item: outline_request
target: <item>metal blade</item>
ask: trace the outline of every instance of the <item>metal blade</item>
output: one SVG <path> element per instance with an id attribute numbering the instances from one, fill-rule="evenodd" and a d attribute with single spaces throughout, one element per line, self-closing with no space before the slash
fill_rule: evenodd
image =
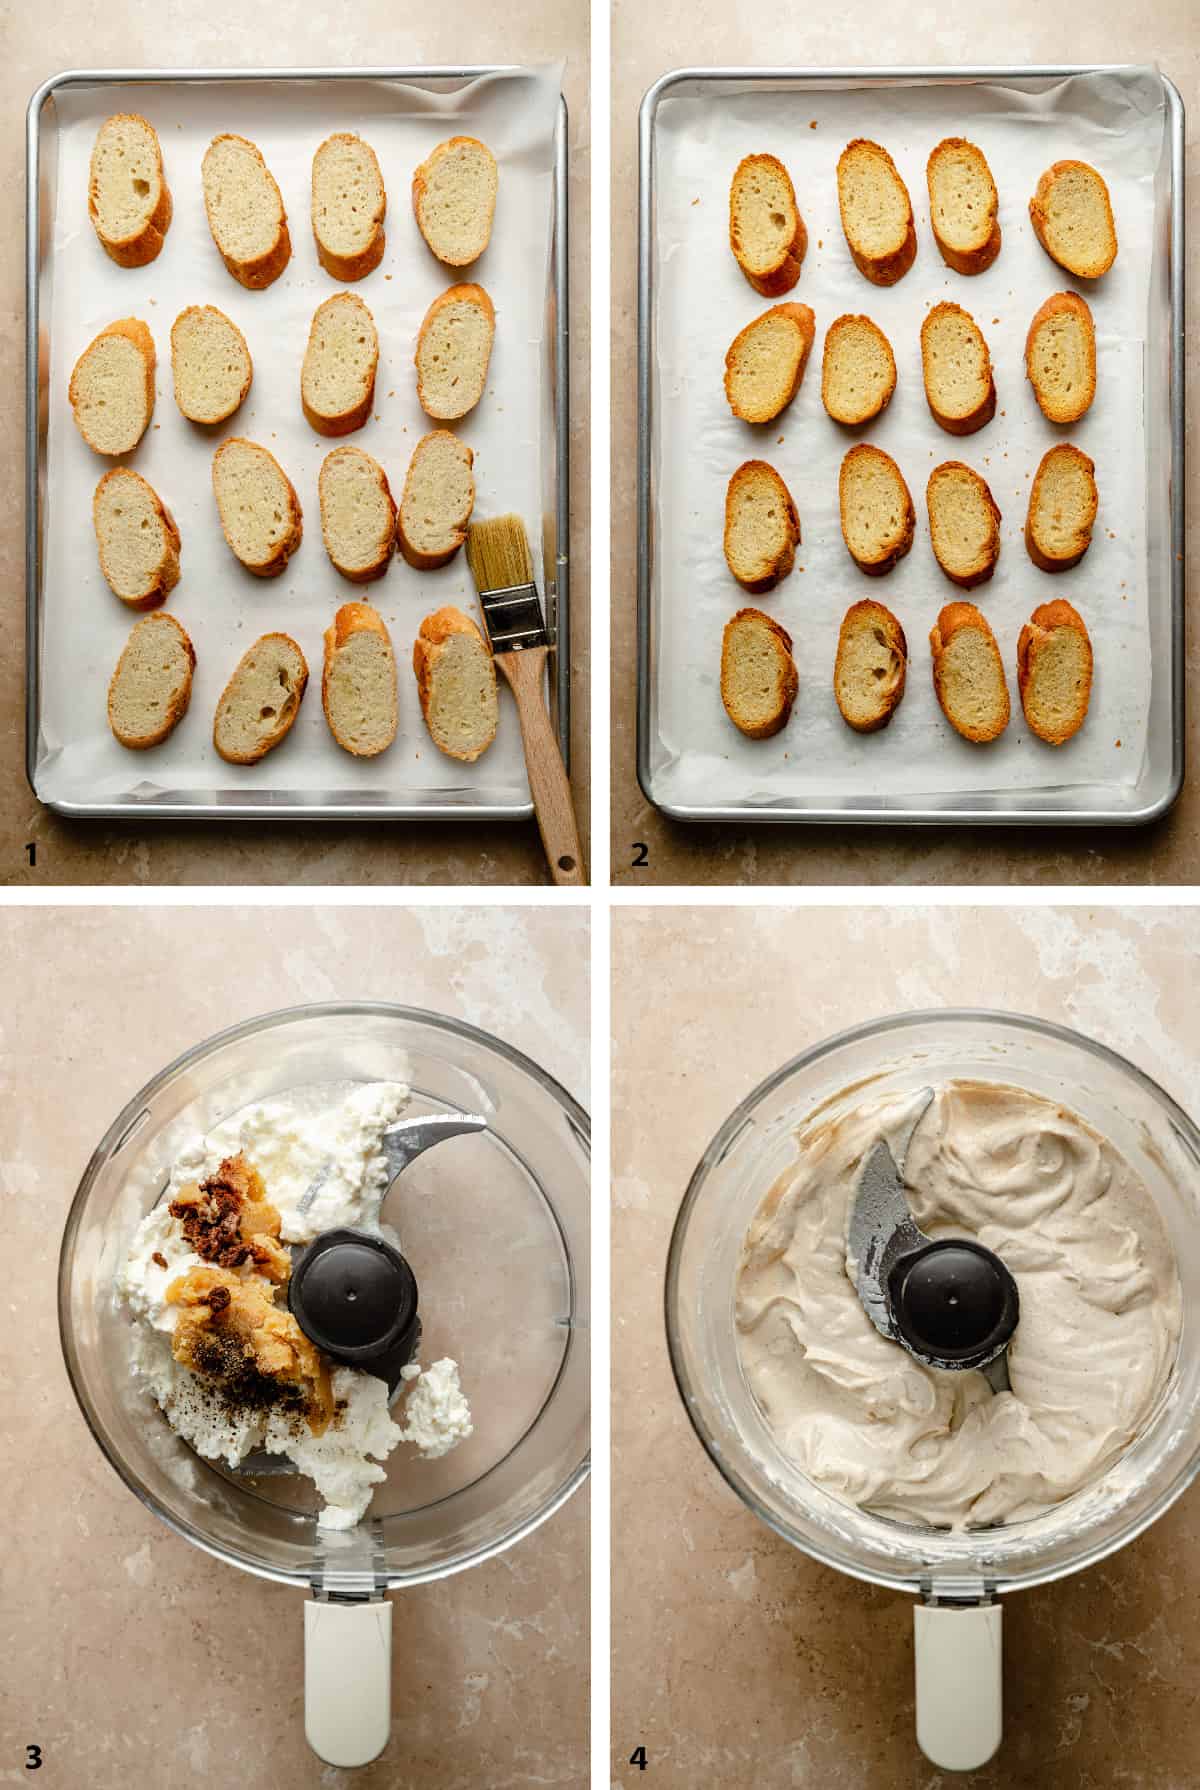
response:
<path id="1" fill-rule="evenodd" d="M 918 1249 L 928 1240 L 915 1224 L 908 1202 L 902 1170 L 914 1132 L 935 1096 L 933 1088 L 923 1090 L 896 1136 L 899 1164 L 887 1139 L 877 1140 L 863 1162 L 849 1225 L 847 1257 L 858 1295 L 873 1325 L 886 1339 L 897 1340 L 896 1331 L 890 1317 L 886 1291 L 887 1274 L 896 1257 Z"/>
<path id="2" fill-rule="evenodd" d="M 450 1137 L 487 1130 L 487 1118 L 476 1115 L 436 1115 L 403 1120 L 382 1136 L 381 1143 L 392 1181 L 419 1156 L 432 1146 Z"/>

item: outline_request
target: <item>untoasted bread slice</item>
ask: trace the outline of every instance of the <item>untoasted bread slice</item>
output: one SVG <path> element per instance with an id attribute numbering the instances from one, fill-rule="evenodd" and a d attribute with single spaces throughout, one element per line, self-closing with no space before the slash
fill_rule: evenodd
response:
<path id="1" fill-rule="evenodd" d="M 930 221 L 938 248 L 944 262 L 956 272 L 969 276 L 981 273 L 993 263 L 1001 247 L 1001 230 L 998 221 L 998 193 L 987 161 L 980 149 L 962 137 L 944 139 L 932 151 L 927 162 L 927 182 L 930 204 Z"/>
<path id="2" fill-rule="evenodd" d="M 729 228 L 731 249 L 748 282 L 765 297 L 779 297 L 796 285 L 807 246 L 807 235 L 787 168 L 771 154 L 756 154 L 745 157 L 735 170 L 730 189 Z"/>
<path id="3" fill-rule="evenodd" d="M 916 254 L 917 242 L 909 193 L 888 151 L 870 140 L 854 139 L 840 155 L 837 171 L 838 196 L 842 226 L 854 263 L 866 278 L 880 287 L 893 285 L 910 269 Z"/>
<path id="4" fill-rule="evenodd" d="M 202 161 L 202 186 L 209 225 L 215 245 L 231 275 L 246 289 L 257 290 L 269 286 L 282 274 L 291 256 L 291 243 L 281 193 L 256 145 L 237 134 L 222 134 L 213 139 Z"/>
<path id="5" fill-rule="evenodd" d="M 91 155 L 87 209 L 100 243 L 111 259 L 122 267 L 139 267 L 151 263 L 159 254 L 172 218 L 172 199 L 165 180 L 160 143 L 154 128 L 138 114 L 118 114 L 106 120 L 98 133 Z"/>
<path id="6" fill-rule="evenodd" d="M 384 576 L 390 563 L 395 535 L 396 509 L 383 468 L 370 456 L 355 446 L 345 445 L 332 450 L 321 465 L 318 484 L 323 539 L 329 557 L 338 572 L 355 583 L 365 583 Z"/>
<path id="7" fill-rule="evenodd" d="M 1043 247 L 1056 262 L 1077 277 L 1095 279 L 1107 272 L 1116 258 L 1118 245 L 1108 188 L 1096 169 L 1081 161 L 1069 160 L 1054 163 L 1040 178 L 1029 206 L 1032 225 Z"/>
<path id="8" fill-rule="evenodd" d="M 154 411 L 156 357 L 153 339 L 147 326 L 138 319 L 128 318 L 111 323 L 93 340 L 76 362 L 70 379 L 69 398 L 80 434 L 94 452 L 107 456 L 121 455 L 135 448 L 148 426 Z"/>
<path id="9" fill-rule="evenodd" d="M 957 304 L 944 302 L 934 306 L 925 317 L 921 330 L 922 365 L 927 401 L 936 422 L 948 432 L 957 435 L 972 434 L 992 419 L 996 406 L 996 393 L 989 351 L 981 331 L 970 314 Z"/>
<path id="10" fill-rule="evenodd" d="M 1089 307 L 1079 295 L 1069 291 L 1053 295 L 1039 308 L 1030 325 L 1026 345 L 1026 371 L 1041 411 L 1052 423 L 1067 424 L 1079 420 L 1090 407 L 1096 392 L 1096 349 L 1094 325 Z"/>
<path id="11" fill-rule="evenodd" d="M 836 319 L 827 332 L 824 346 L 822 376 L 822 397 L 827 412 L 834 421 L 850 426 L 860 425 L 880 415 L 890 401 L 896 386 L 896 364 L 890 344 L 884 334 L 870 318 L 860 315 L 845 315 Z"/>
<path id="12" fill-rule="evenodd" d="M 907 484 L 892 457 L 871 444 L 861 443 L 849 450 L 842 463 L 839 478 L 839 499 L 842 533 L 848 550 L 861 570 L 873 576 L 886 574 L 910 551 L 915 531 L 915 511 Z"/>
<path id="13" fill-rule="evenodd" d="M 368 604 L 356 602 L 341 606 L 324 637 L 325 652 L 322 685 L 323 708 L 329 728 L 340 747 L 356 757 L 375 757 L 389 747 L 395 738 L 398 720 L 396 664 L 389 632 L 377 611 Z"/>
<path id="14" fill-rule="evenodd" d="M 903 696 L 906 682 L 907 642 L 899 620 L 884 606 L 868 599 L 850 606 L 841 625 L 834 672 L 834 693 L 841 714 L 849 726 L 859 732 L 874 732 L 887 725 Z"/>
<path id="15" fill-rule="evenodd" d="M 737 469 L 728 483 L 725 511 L 724 550 L 730 573 L 747 590 L 760 595 L 770 590 L 793 570 L 796 544 L 801 540 L 800 522 L 788 488 L 778 472 L 765 461 L 751 459 Z"/>
<path id="16" fill-rule="evenodd" d="M 725 393 L 735 416 L 749 423 L 765 423 L 779 415 L 794 398 L 804 375 L 815 334 L 815 315 L 807 305 L 790 302 L 772 307 L 741 330 L 725 354 Z"/>
<path id="17" fill-rule="evenodd" d="M 1031 731 L 1050 745 L 1061 745 L 1079 731 L 1088 712 L 1093 674 L 1093 653 L 1087 629 L 1078 612 L 1067 601 L 1057 600 L 1038 607 L 1020 633 L 1017 652 L 1018 683 L 1025 717 Z"/>
<path id="18" fill-rule="evenodd" d="M 405 560 L 419 570 L 434 569 L 448 563 L 465 541 L 475 498 L 472 450 L 449 431 L 436 430 L 422 438 L 415 447 L 406 476 L 398 517 L 397 540 Z"/>
<path id="19" fill-rule="evenodd" d="M 1035 474 L 1031 488 L 1025 535 L 1029 555 L 1040 569 L 1055 573 L 1073 567 L 1082 559 L 1090 544 L 1099 502 L 1093 463 L 1079 448 L 1062 443 L 1046 452 Z"/>
<path id="20" fill-rule="evenodd" d="M 432 740 L 442 753 L 466 763 L 475 762 L 494 741 L 499 715 L 493 656 L 474 622 L 453 607 L 444 607 L 423 619 L 413 650 L 413 663 L 423 716 Z"/>
<path id="21" fill-rule="evenodd" d="M 379 265 L 385 250 L 386 189 L 374 149 L 354 134 L 337 133 L 326 139 L 315 152 L 312 168 L 311 217 L 318 258 L 327 273 L 345 282 L 363 279 Z"/>
<path id="22" fill-rule="evenodd" d="M 172 516 L 145 479 L 130 469 L 119 468 L 106 473 L 97 485 L 93 500 L 93 518 L 101 568 L 113 593 L 135 611 L 158 607 L 180 580 L 180 537 Z"/>
<path id="23" fill-rule="evenodd" d="M 196 656 L 189 637 L 176 619 L 164 612 L 144 617 L 134 625 L 109 684 L 107 707 L 109 725 L 118 742 L 132 750 L 146 750 L 163 742 L 186 714 L 190 701 Z"/>
<path id="24" fill-rule="evenodd" d="M 720 683 L 722 702 L 731 721 L 747 737 L 763 740 L 779 732 L 787 724 L 798 690 L 798 675 L 792 655 L 792 639 L 776 621 L 755 608 L 742 608 L 727 622 L 723 636 Z"/>
<path id="25" fill-rule="evenodd" d="M 339 437 L 362 427 L 371 414 L 379 356 L 379 341 L 372 313 L 357 294 L 338 293 L 318 306 L 311 324 L 301 375 L 301 395 L 304 414 L 311 427 L 326 437 Z"/>
<path id="26" fill-rule="evenodd" d="M 260 577 L 272 577 L 281 573 L 302 539 L 302 513 L 295 490 L 274 457 L 261 445 L 233 436 L 216 449 L 212 467 L 212 482 L 222 528 L 229 547 L 247 570 Z"/>
<path id="27" fill-rule="evenodd" d="M 934 688 L 946 718 L 961 736 L 975 743 L 987 743 L 999 737 L 1009 724 L 1011 705 L 1000 652 L 988 621 L 975 605 L 957 601 L 943 608 L 930 635 Z"/>
<path id="28" fill-rule="evenodd" d="M 176 319 L 171 331 L 171 353 L 176 403 L 185 418 L 209 426 L 225 421 L 237 411 L 250 389 L 253 373 L 251 357 L 244 337 L 235 324 L 215 306 L 188 306 Z"/>
<path id="29" fill-rule="evenodd" d="M 498 167 L 490 150 L 478 139 L 459 135 L 439 144 L 413 174 L 412 201 L 417 224 L 432 253 L 445 265 L 457 267 L 470 265 L 484 252 L 490 240 L 498 188 Z"/>
<path id="30" fill-rule="evenodd" d="M 992 577 L 999 555 L 1001 514 L 984 479 L 964 463 L 953 461 L 938 465 L 930 474 L 926 493 L 932 548 L 943 573 L 963 589 L 971 589 Z"/>
<path id="31" fill-rule="evenodd" d="M 455 421 L 472 410 L 484 394 L 495 330 L 495 312 L 490 297 L 480 285 L 470 283 L 453 286 L 432 302 L 420 328 L 415 356 L 419 403 L 434 421 Z"/>
<path id="32" fill-rule="evenodd" d="M 308 680 L 308 668 L 303 653 L 294 640 L 282 633 L 268 633 L 256 640 L 239 661 L 216 706 L 213 736 L 215 748 L 226 762 L 245 765 L 257 763 L 286 737 L 295 722 Z"/>

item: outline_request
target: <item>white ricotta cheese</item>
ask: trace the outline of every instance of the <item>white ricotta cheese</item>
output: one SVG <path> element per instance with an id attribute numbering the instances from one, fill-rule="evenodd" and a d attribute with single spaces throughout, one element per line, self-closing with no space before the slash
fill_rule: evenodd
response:
<path id="1" fill-rule="evenodd" d="M 415 1443 L 426 1460 L 440 1458 L 473 1433 L 469 1404 L 461 1389 L 458 1366 L 452 1359 L 442 1358 L 423 1371 L 413 1363 L 401 1370 L 402 1378 L 410 1383 L 404 1414 L 404 1427 L 398 1432 L 401 1439 Z"/>
<path id="2" fill-rule="evenodd" d="M 401 1083 L 361 1084 L 331 1100 L 313 1092 L 302 1103 L 277 1100 L 246 1107 L 204 1137 L 197 1135 L 179 1153 L 165 1198 L 141 1221 L 115 1288 L 135 1318 L 131 1365 L 149 1388 L 173 1429 L 203 1457 L 236 1467 L 257 1448 L 283 1455 L 314 1482 L 325 1503 L 317 1522 L 322 1528 L 349 1529 L 365 1515 L 375 1487 L 387 1477 L 382 1464 L 403 1439 L 414 1443 L 426 1459 L 440 1458 L 473 1431 L 455 1362 L 445 1358 L 424 1371 L 415 1365 L 402 1370 L 409 1387 L 403 1427 L 390 1420 L 386 1382 L 359 1370 L 335 1367 L 331 1377 L 338 1412 L 320 1438 L 284 1414 L 237 1411 L 202 1379 L 174 1361 L 169 1340 L 179 1313 L 164 1298 L 172 1281 L 202 1263 L 168 1209 L 176 1191 L 215 1172 L 224 1158 L 242 1151 L 264 1179 L 268 1198 L 280 1211 L 283 1240 L 304 1243 L 325 1230 L 343 1227 L 380 1232 L 379 1207 L 389 1179 L 380 1139 L 408 1103 L 408 1089 Z"/>
<path id="3" fill-rule="evenodd" d="M 335 1402 L 340 1407 L 326 1432 L 318 1437 L 307 1431 L 297 1435 L 286 1419 L 274 1415 L 266 1426 L 265 1445 L 269 1451 L 286 1455 L 315 1485 L 326 1503 L 318 1518 L 318 1527 L 342 1530 L 354 1527 L 366 1512 L 375 1486 L 386 1478 L 385 1468 L 376 1462 L 385 1460 L 402 1439 L 402 1430 L 389 1418 L 387 1382 L 353 1368 L 336 1368 L 330 1376 Z"/>

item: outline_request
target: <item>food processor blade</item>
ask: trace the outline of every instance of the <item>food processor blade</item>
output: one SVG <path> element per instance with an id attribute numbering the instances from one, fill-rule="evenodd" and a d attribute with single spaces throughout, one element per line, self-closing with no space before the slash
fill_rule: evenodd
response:
<path id="1" fill-rule="evenodd" d="M 915 1130 L 935 1097 L 933 1088 L 924 1088 L 894 1135 L 899 1161 L 888 1138 L 879 1138 L 863 1160 L 848 1229 L 847 1269 L 872 1324 L 888 1340 L 899 1344 L 923 1364 L 944 1371 L 979 1370 L 995 1393 L 1011 1391 L 1006 1352 L 1020 1312 L 1016 1283 L 998 1256 L 975 1241 L 956 1239 L 933 1240 L 918 1228 L 908 1203 L 903 1169 Z"/>
<path id="2" fill-rule="evenodd" d="M 400 1121 L 381 1138 L 382 1151 L 389 1171 L 388 1184 L 381 1201 L 381 1210 L 386 1203 L 397 1178 L 419 1156 L 436 1144 L 452 1137 L 487 1130 L 488 1121 L 484 1116 L 465 1114 L 426 1115 Z M 332 1160 L 324 1164 L 299 1202 L 299 1210 L 302 1215 L 309 1210 L 334 1166 Z"/>

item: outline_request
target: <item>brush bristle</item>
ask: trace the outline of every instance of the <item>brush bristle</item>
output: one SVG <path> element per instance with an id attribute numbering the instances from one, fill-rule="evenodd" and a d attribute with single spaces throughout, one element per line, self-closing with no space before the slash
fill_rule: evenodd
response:
<path id="1" fill-rule="evenodd" d="M 478 592 L 511 588 L 532 583 L 534 579 L 532 559 L 525 527 L 519 515 L 511 514 L 470 525 L 466 545 L 467 560 Z"/>

